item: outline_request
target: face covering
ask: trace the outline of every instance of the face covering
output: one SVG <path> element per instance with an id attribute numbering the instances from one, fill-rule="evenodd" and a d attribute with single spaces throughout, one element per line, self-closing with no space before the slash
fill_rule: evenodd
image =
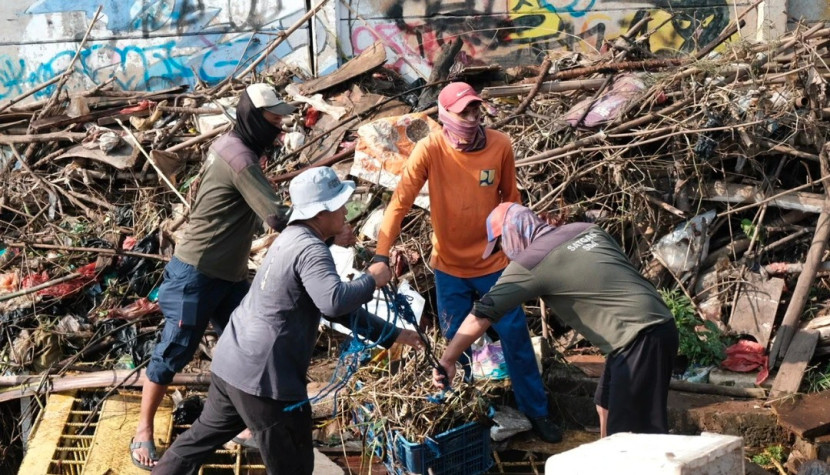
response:
<path id="1" fill-rule="evenodd" d="M 486 144 L 486 137 L 483 126 L 477 121 L 469 121 L 447 111 L 439 103 L 439 119 L 443 125 L 443 135 L 450 145 L 457 150 L 465 152 L 471 152 L 483 149 Z"/>
<path id="2" fill-rule="evenodd" d="M 236 123 L 233 130 L 242 140 L 251 149 L 259 156 L 269 147 L 272 146 L 280 131 L 280 130 L 265 119 L 261 111 L 252 104 L 251 100 L 246 91 L 243 91 L 237 104 L 236 117 Z"/>
<path id="3" fill-rule="evenodd" d="M 538 237 L 551 231 L 556 228 L 549 225 L 541 219 L 533 212 L 529 209 L 520 205 L 515 205 L 509 207 L 504 217 L 504 221 L 502 226 L 501 247 L 508 259 L 513 260 L 533 242 Z"/>

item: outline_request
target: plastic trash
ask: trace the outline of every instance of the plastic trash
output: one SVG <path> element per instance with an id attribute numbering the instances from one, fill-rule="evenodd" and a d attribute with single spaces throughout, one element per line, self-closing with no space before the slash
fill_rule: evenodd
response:
<path id="1" fill-rule="evenodd" d="M 498 380 L 506 379 L 508 376 L 507 366 L 500 342 L 492 342 L 473 350 L 473 356 L 472 369 L 474 377 L 483 379 Z"/>
<path id="2" fill-rule="evenodd" d="M 738 342 L 730 346 L 725 350 L 726 358 L 721 364 L 722 368 L 737 372 L 749 372 L 761 368 L 756 380 L 756 384 L 760 386 L 769 376 L 768 359 L 765 346 L 750 340 L 739 340 Z"/>
<path id="3" fill-rule="evenodd" d="M 516 434 L 530 430 L 532 427 L 530 420 L 521 412 L 516 409 L 506 406 L 500 406 L 494 413 L 492 417 L 494 425 L 490 427 L 490 436 L 493 441 L 502 441 Z"/>
<path id="4" fill-rule="evenodd" d="M 179 426 L 184 425 L 191 425 L 197 420 L 204 407 L 204 400 L 199 396 L 195 395 L 183 399 L 177 404 L 173 414 L 174 424 Z"/>
<path id="5" fill-rule="evenodd" d="M 703 259 L 708 255 L 709 239 L 708 231 L 717 214 L 714 210 L 710 210 L 676 226 L 672 232 L 662 237 L 653 247 L 652 251 L 656 258 L 667 268 L 675 274 L 681 274 L 694 268 Z"/>

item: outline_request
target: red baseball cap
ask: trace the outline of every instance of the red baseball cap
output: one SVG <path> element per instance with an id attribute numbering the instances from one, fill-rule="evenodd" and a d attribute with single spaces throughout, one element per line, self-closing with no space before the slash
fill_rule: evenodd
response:
<path id="1" fill-rule="evenodd" d="M 468 83 L 460 82 L 453 82 L 444 87 L 440 93 L 438 99 L 440 105 L 445 109 L 454 113 L 460 113 L 470 102 L 483 100 Z"/>
<path id="2" fill-rule="evenodd" d="M 505 202 L 498 205 L 488 216 L 486 222 L 487 233 L 488 239 L 488 243 L 482 256 L 483 260 L 487 258 L 493 253 L 499 238 L 501 237 L 503 230 L 503 225 L 507 211 L 512 206 L 517 203 Z"/>

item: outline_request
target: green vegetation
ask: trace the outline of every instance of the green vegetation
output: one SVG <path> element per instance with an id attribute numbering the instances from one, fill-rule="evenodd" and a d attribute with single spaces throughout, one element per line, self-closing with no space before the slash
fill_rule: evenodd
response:
<path id="1" fill-rule="evenodd" d="M 778 466 L 784 463 L 787 455 L 784 447 L 780 445 L 774 445 L 766 448 L 760 453 L 751 457 L 752 462 L 766 469 L 771 469 L 775 468 L 777 462 Z"/>
<path id="2" fill-rule="evenodd" d="M 804 391 L 808 393 L 819 392 L 826 390 L 830 390 L 830 362 L 827 362 L 824 366 L 818 365 L 813 366 L 808 369 L 805 375 L 803 385 Z"/>
<path id="3" fill-rule="evenodd" d="M 679 346 L 678 353 L 688 358 L 690 364 L 696 364 L 702 366 L 718 365 L 725 357 L 725 349 L 727 345 L 727 338 L 720 330 L 714 322 L 702 320 L 696 316 L 693 304 L 686 295 L 677 290 L 660 290 L 660 294 L 670 310 L 676 321 L 679 335 Z"/>

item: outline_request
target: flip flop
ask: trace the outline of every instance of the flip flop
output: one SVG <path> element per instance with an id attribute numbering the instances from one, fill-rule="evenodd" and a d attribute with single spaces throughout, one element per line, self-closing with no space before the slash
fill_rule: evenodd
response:
<path id="1" fill-rule="evenodd" d="M 244 439 L 237 437 L 232 438 L 232 442 L 249 449 L 258 450 L 259 448 L 254 438 L 253 437 Z"/>
<path id="2" fill-rule="evenodd" d="M 152 461 L 157 462 L 159 459 L 156 452 L 156 448 L 152 440 L 147 441 L 135 442 L 131 439 L 130 450 L 130 457 L 133 464 L 139 468 L 148 471 L 152 471 L 154 467 L 151 465 L 147 465 L 140 462 L 134 455 L 134 450 L 143 448 L 147 448 L 150 457 Z"/>

